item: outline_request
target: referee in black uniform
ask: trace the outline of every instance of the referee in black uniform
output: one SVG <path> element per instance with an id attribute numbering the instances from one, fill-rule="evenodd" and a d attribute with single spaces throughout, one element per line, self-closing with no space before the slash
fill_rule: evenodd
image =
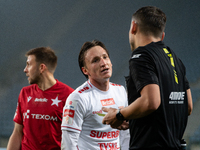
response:
<path id="1" fill-rule="evenodd" d="M 118 110 L 111 108 L 101 108 L 108 113 L 104 118 L 103 123 L 108 124 L 115 128 L 122 124 L 125 119 L 129 120 L 129 126 L 131 136 L 129 150 L 177 150 L 181 149 L 181 144 L 180 142 L 183 136 L 187 124 L 188 116 L 191 114 L 193 106 L 191 93 L 189 84 L 186 78 L 186 72 L 185 67 L 182 62 L 171 49 L 162 42 L 164 38 L 164 32 L 166 21 L 166 15 L 158 8 L 150 6 L 142 7 L 133 14 L 129 34 L 129 40 L 131 48 L 133 52 L 129 61 L 129 75 L 126 79 L 128 95 L 129 106 L 120 110 Z"/>

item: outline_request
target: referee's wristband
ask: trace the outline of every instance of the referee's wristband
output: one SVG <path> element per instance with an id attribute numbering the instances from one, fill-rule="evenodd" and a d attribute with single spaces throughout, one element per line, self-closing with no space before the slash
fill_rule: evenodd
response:
<path id="1" fill-rule="evenodd" d="M 118 120 L 122 120 L 122 121 L 126 119 L 124 117 L 120 112 L 121 109 L 118 109 L 118 111 L 116 115 L 116 117 Z"/>

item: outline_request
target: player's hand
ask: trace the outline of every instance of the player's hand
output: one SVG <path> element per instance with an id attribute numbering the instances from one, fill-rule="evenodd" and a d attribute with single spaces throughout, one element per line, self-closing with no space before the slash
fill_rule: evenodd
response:
<path id="1" fill-rule="evenodd" d="M 124 120 L 122 124 L 118 127 L 117 128 L 117 129 L 122 130 L 127 130 L 129 127 L 129 122 L 125 120 Z"/>
<path id="2" fill-rule="evenodd" d="M 108 108 L 102 107 L 102 109 L 104 112 L 108 112 L 107 113 L 103 119 L 102 123 L 105 124 L 109 125 L 113 128 L 116 128 L 120 126 L 123 122 L 124 121 L 117 120 L 116 115 L 118 111 L 118 109 L 112 108 Z"/>

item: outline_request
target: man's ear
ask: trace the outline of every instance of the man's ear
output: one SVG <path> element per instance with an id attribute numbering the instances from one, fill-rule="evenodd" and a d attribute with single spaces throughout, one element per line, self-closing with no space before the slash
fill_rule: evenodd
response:
<path id="1" fill-rule="evenodd" d="M 162 35 L 161 41 L 163 41 L 165 36 L 165 32 L 163 32 Z"/>
<path id="2" fill-rule="evenodd" d="M 131 26 L 131 33 L 134 34 L 136 33 L 137 29 L 137 23 L 134 21 L 132 21 Z"/>
<path id="3" fill-rule="evenodd" d="M 81 67 L 82 71 L 85 75 L 89 75 L 87 68 L 83 67 L 82 68 Z"/>
<path id="4" fill-rule="evenodd" d="M 47 68 L 45 64 L 43 64 L 43 63 L 39 65 L 39 67 L 40 73 L 45 72 L 43 71 Z"/>

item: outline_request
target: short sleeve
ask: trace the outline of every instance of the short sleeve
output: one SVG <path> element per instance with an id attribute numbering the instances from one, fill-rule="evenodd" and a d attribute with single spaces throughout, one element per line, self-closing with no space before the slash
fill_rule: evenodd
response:
<path id="1" fill-rule="evenodd" d="M 190 88 L 189 83 L 185 75 L 185 81 L 186 89 L 188 90 Z"/>
<path id="2" fill-rule="evenodd" d="M 145 86 L 149 84 L 159 84 L 158 79 L 156 72 L 156 68 L 154 63 L 151 57 L 148 53 L 144 52 L 142 52 L 138 50 L 135 54 L 134 52 L 133 55 L 129 62 L 130 75 L 134 82 L 137 90 L 138 92 Z"/>
<path id="3" fill-rule="evenodd" d="M 22 107 L 21 105 L 22 103 L 21 104 L 23 97 L 23 88 L 20 92 L 18 99 L 16 111 L 14 116 L 13 121 L 17 123 L 22 125 L 23 123 L 23 118 L 21 106 Z"/>

